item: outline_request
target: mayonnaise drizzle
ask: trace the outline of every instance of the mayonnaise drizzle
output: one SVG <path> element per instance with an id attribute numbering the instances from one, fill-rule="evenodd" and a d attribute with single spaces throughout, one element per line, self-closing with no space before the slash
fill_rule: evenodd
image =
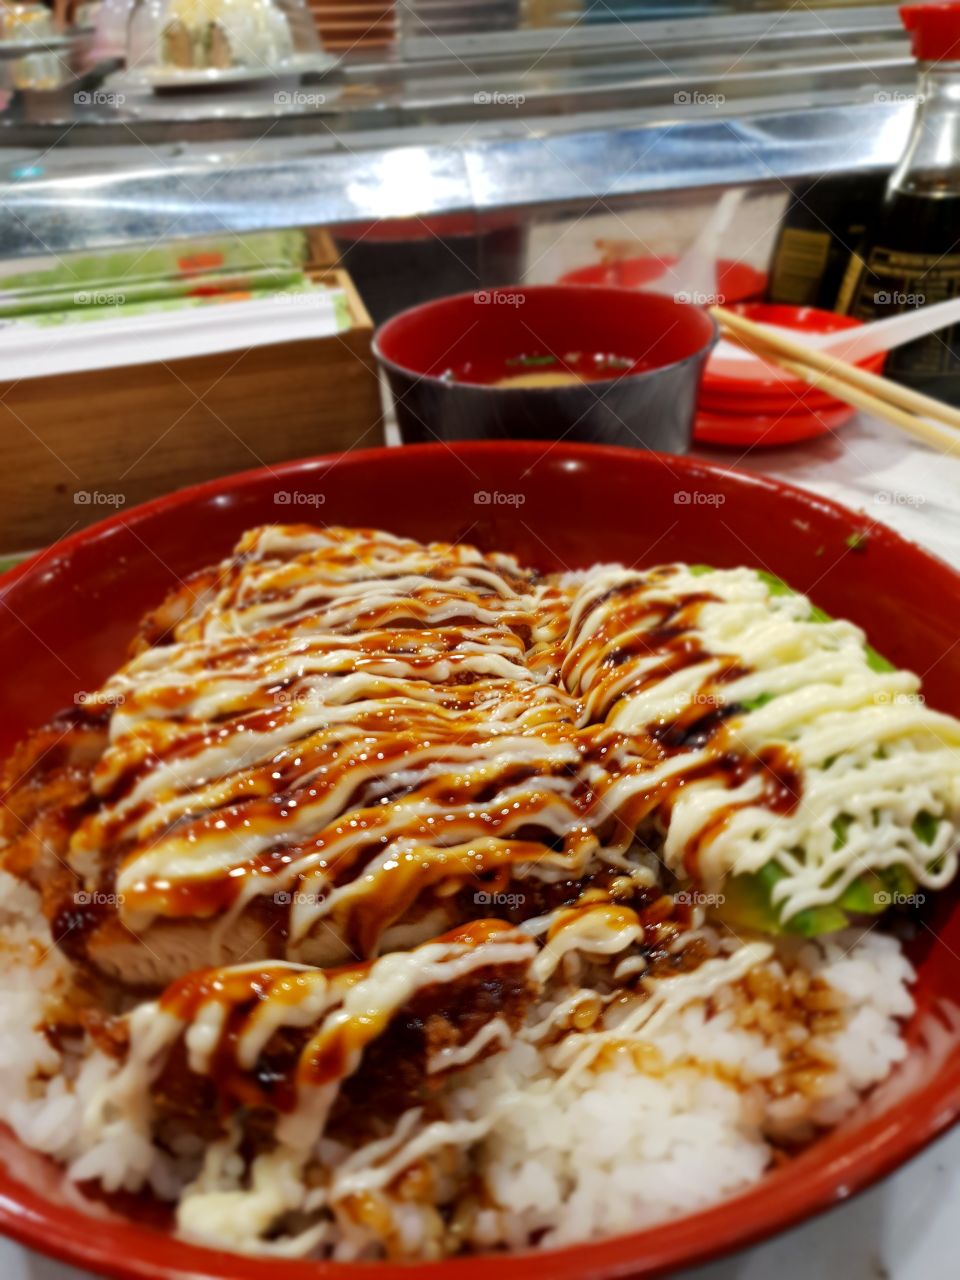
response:
<path id="1" fill-rule="evenodd" d="M 72 835 L 70 859 L 93 884 L 113 867 L 122 917 L 142 931 L 157 916 L 210 915 L 284 892 L 289 900 L 289 945 L 298 946 L 321 926 L 370 953 L 383 930 L 414 905 L 420 867 L 424 889 L 449 895 L 509 866 L 513 878 L 577 877 L 603 864 L 622 865 L 636 831 L 659 841 L 670 870 L 715 886 L 727 876 L 778 864 L 777 902 L 784 917 L 834 898 L 866 869 L 902 865 L 922 884 L 937 888 L 954 876 L 960 808 L 960 725 L 922 703 L 914 675 L 871 670 L 860 631 L 848 623 L 817 621 L 802 596 L 776 593 L 750 569 L 695 573 L 680 564 L 642 572 L 606 565 L 571 578 L 539 577 L 510 559 L 461 545 L 421 544 L 375 531 L 295 527 L 252 530 L 176 627 L 170 643 L 146 649 L 107 682 L 99 697 L 112 708 L 109 743 L 93 777 L 99 804 Z M 931 845 L 913 829 L 922 814 L 940 822 Z M 376 905 L 390 898 L 398 914 L 378 920 Z M 841 816 L 848 831 L 837 849 L 834 826 Z"/>

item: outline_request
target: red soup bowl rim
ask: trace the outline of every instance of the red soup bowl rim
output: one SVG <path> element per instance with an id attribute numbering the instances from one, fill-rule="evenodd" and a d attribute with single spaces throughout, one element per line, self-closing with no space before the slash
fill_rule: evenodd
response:
<path id="1" fill-rule="evenodd" d="M 526 394 L 558 395 L 583 390 L 580 384 L 550 386 L 514 387 L 485 383 L 448 380 L 431 373 L 424 373 L 400 363 L 384 353 L 383 340 L 392 326 L 418 313 L 427 313 L 446 304 L 473 299 L 478 292 L 494 293 L 539 292 L 587 293 L 601 295 L 604 291 L 629 296 L 633 301 L 653 298 L 673 308 L 688 308 L 703 317 L 711 327 L 709 337 L 693 351 L 675 360 L 633 373 L 626 372 L 613 379 L 591 379 L 587 385 L 601 395 L 610 387 L 660 375 L 706 357 L 715 346 L 720 336 L 719 325 L 713 316 L 691 304 L 679 302 L 666 296 L 624 286 L 573 284 L 559 282 L 533 285 L 496 286 L 486 290 L 472 290 L 450 295 L 415 305 L 393 315 L 378 327 L 372 340 L 372 350 L 377 360 L 388 370 L 419 382 L 425 382 L 454 391 L 466 389 L 487 393 L 522 392 Z"/>
<path id="2" fill-rule="evenodd" d="M 618 1277 L 660 1274 L 730 1252 L 795 1224 L 860 1192 L 909 1158 L 955 1122 L 960 1111 L 960 1054 L 939 1064 L 934 1075 L 895 1104 L 845 1132 L 842 1127 L 753 1186 L 706 1209 L 638 1231 L 551 1250 L 477 1256 L 416 1265 L 416 1275 L 437 1280 L 488 1280 L 491 1264 L 509 1280 L 608 1280 Z M 73 553 L 107 538 L 123 526 L 141 526 L 209 499 L 275 487 L 278 481 L 325 474 L 333 467 L 386 467 L 399 456 L 426 469 L 448 467 L 459 458 L 534 465 L 549 456 L 554 465 L 589 464 L 646 471 L 656 482 L 669 473 L 691 483 L 711 482 L 765 495 L 809 517 L 824 516 L 852 532 L 870 532 L 872 545 L 912 556 L 949 589 L 960 589 L 960 575 L 942 561 L 866 515 L 782 482 L 696 459 L 606 446 L 513 441 L 410 445 L 401 450 L 381 448 L 318 457 L 257 469 L 196 485 L 140 505 L 73 534 L 10 571 L 0 581 L 0 599 L 9 610 L 19 584 L 61 562 L 66 568 Z M 408 1263 L 337 1263 L 249 1257 L 193 1245 L 137 1221 L 86 1213 L 73 1204 L 56 1203 L 19 1179 L 0 1160 L 0 1231 L 41 1252 L 127 1280 L 338 1280 L 409 1280 L 415 1269 Z M 19 1146 L 7 1130 L 1 1137 L 8 1151 Z"/>

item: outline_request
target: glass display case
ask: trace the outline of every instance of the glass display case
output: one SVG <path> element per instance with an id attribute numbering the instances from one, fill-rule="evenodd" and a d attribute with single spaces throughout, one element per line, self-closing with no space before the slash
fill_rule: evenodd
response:
<path id="1" fill-rule="evenodd" d="M 591 264 L 591 253 L 538 250 L 539 229 L 607 222 L 588 241 L 645 236 L 648 214 L 668 231 L 661 251 L 716 198 L 709 189 L 740 186 L 782 206 L 804 181 L 878 173 L 895 162 L 910 126 L 913 65 L 895 4 L 834 4 L 813 9 L 765 2 L 570 0 L 362 0 L 141 0 L 125 14 L 122 0 L 102 0 L 91 44 L 73 82 L 55 92 L 8 90 L 0 117 L 0 259 L 99 251 L 115 246 L 296 228 L 328 227 L 331 263 L 339 258 L 357 275 L 386 284 L 380 313 L 428 277 L 451 288 L 466 281 L 551 277 Z M 643 225 L 626 233 L 616 224 L 637 215 Z"/>

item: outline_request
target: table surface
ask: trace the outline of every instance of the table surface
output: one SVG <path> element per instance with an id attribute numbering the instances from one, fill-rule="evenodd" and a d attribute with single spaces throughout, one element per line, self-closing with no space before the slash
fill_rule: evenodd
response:
<path id="1" fill-rule="evenodd" d="M 770 1242 L 714 1264 L 683 1273 L 682 1280 L 806 1280 L 813 1276 L 839 1280 L 956 1280 L 960 1276 L 956 1224 L 960 1211 L 960 1128 L 876 1188 L 828 1214 Z M 944 457 L 910 441 L 886 425 L 861 417 L 838 433 L 792 448 L 750 452 L 700 451 L 703 457 L 793 482 L 865 512 L 960 567 L 960 456 Z M 81 1280 L 86 1274 L 31 1254 L 0 1239 L 0 1277 L 4 1280 Z"/>

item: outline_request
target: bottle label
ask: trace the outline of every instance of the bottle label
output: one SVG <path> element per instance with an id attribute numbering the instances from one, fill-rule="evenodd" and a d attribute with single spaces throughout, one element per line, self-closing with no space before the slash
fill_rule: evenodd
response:
<path id="1" fill-rule="evenodd" d="M 840 296 L 850 292 L 849 313 L 867 322 L 939 302 L 960 295 L 960 254 L 927 254 L 894 250 L 878 245 L 871 248 L 866 264 L 853 257 Z M 955 376 L 960 368 L 960 328 L 952 326 L 893 350 L 888 358 L 885 370 L 888 376 L 932 376 L 949 373 Z"/>
<path id="2" fill-rule="evenodd" d="M 771 275 L 770 296 L 773 302 L 794 305 L 815 305 L 829 257 L 832 241 L 830 232 L 787 227 L 782 230 Z"/>
<path id="3" fill-rule="evenodd" d="M 842 314 L 853 314 L 853 305 L 858 286 L 865 269 L 865 263 L 859 253 L 853 252 L 851 256 L 838 293 L 836 311 Z"/>

